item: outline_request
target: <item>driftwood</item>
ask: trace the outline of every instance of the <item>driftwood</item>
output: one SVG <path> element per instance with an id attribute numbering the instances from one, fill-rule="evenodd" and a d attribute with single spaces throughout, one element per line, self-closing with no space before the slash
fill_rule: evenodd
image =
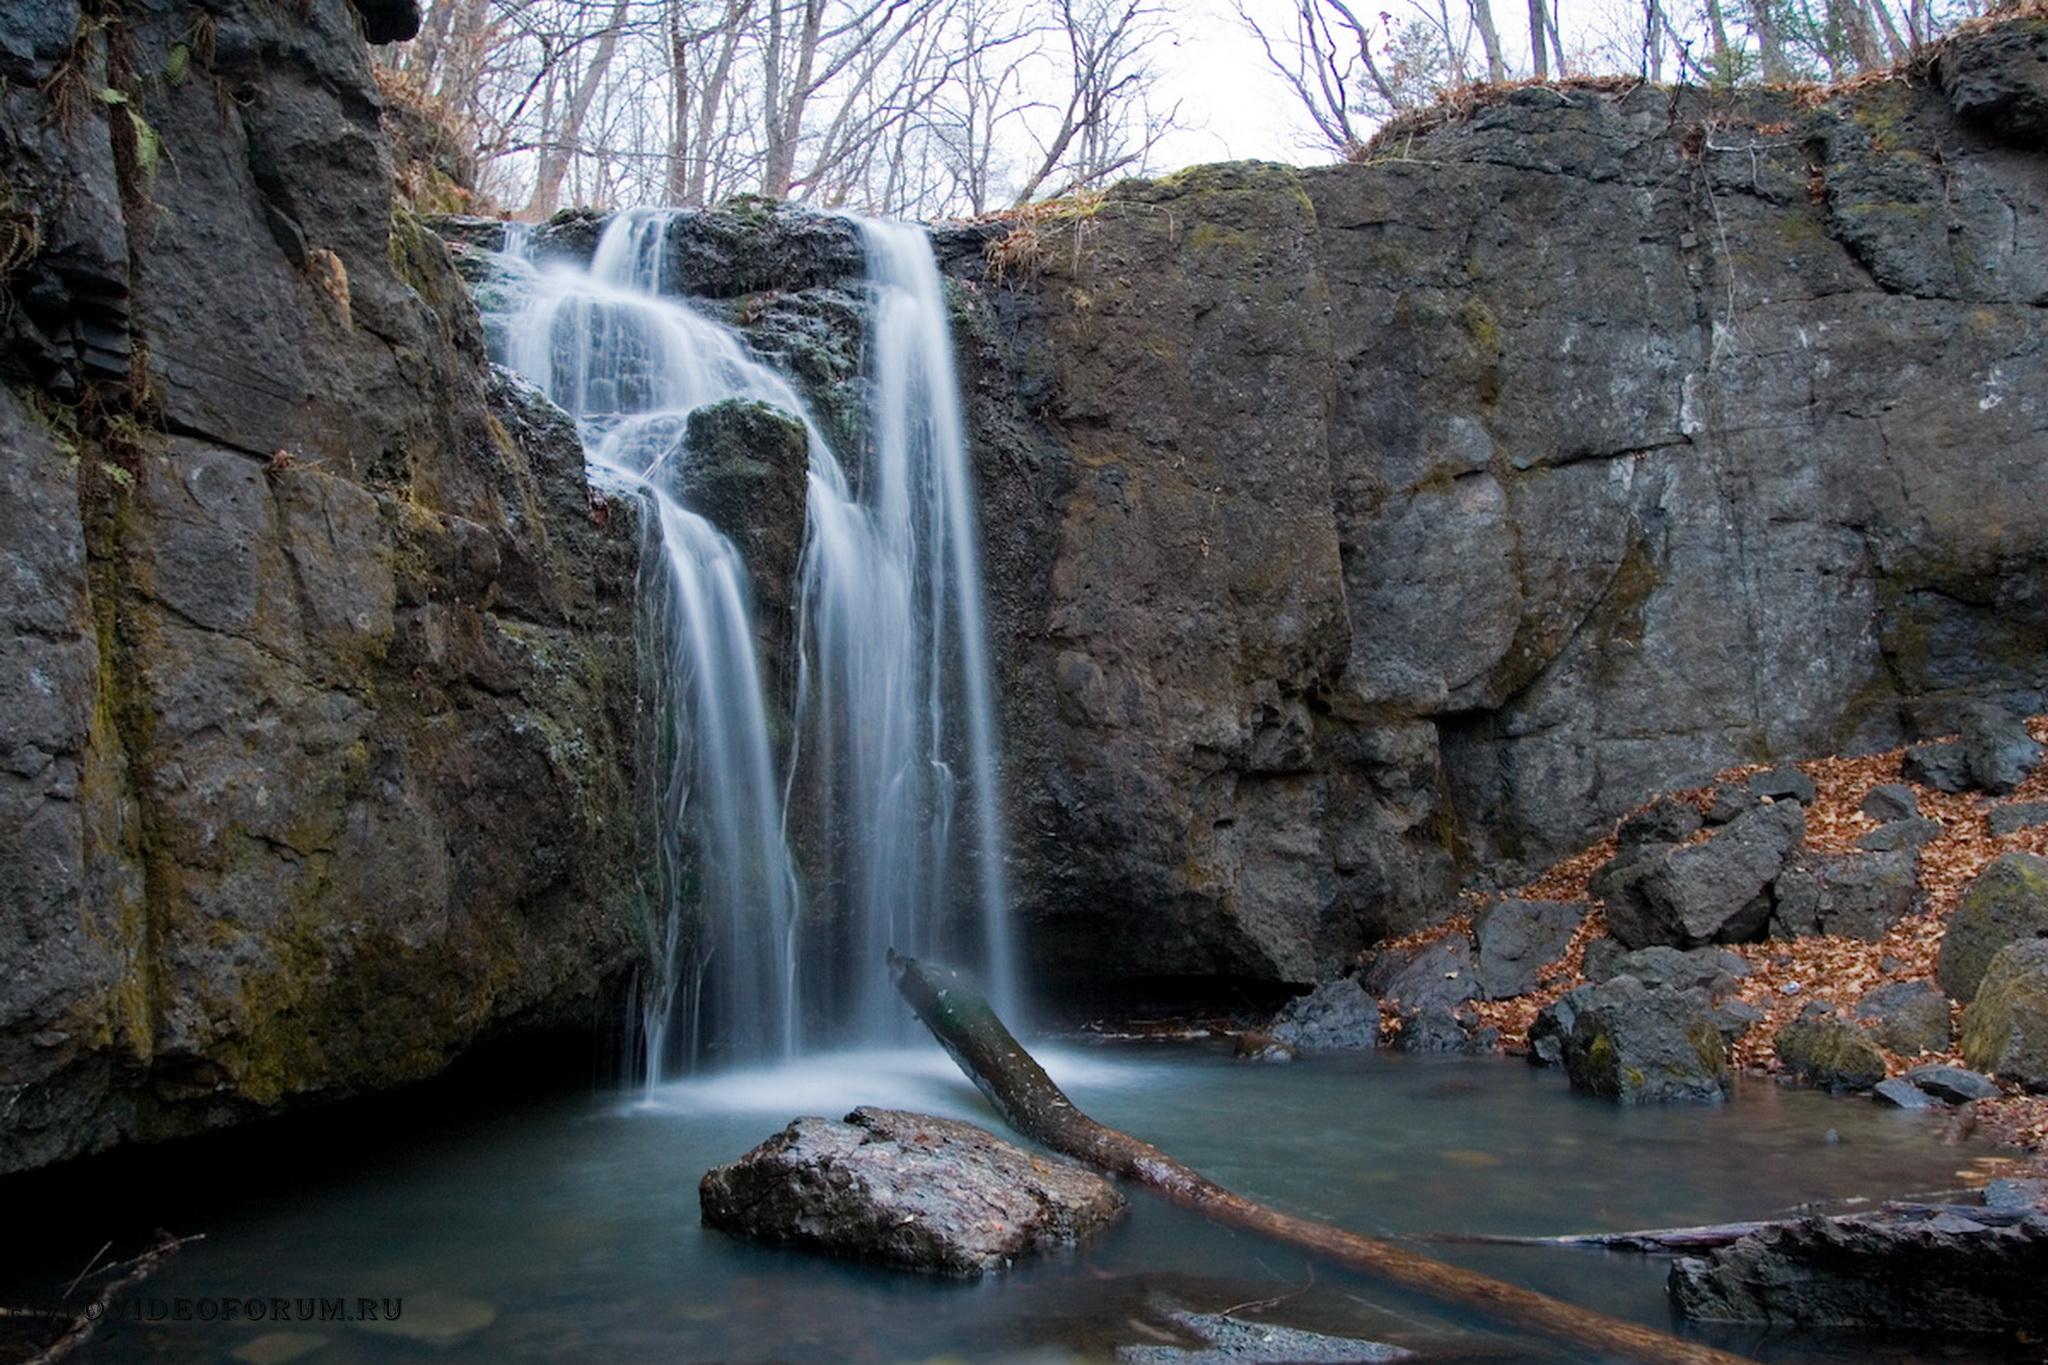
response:
<path id="1" fill-rule="evenodd" d="M 1441 1233 L 1422 1239 L 1434 1242 L 1655 1253 L 1681 1253 L 1725 1247 L 1746 1237 L 1769 1229 L 1797 1225 L 1810 1219 L 1794 1218 L 1630 1231 L 1544 1236 Z M 2000 1210 L 1977 1205 L 1887 1203 L 1878 1211 L 1829 1216 L 1828 1221 L 1851 1225 L 1905 1225 L 1952 1214 L 1990 1228 L 2012 1226 L 2032 1215 L 2034 1210 Z"/>
<path id="2" fill-rule="evenodd" d="M 52 1365 L 68 1357 L 88 1342 L 118 1296 L 145 1280 L 184 1246 L 204 1239 L 204 1233 L 178 1239 L 159 1229 L 154 1244 L 134 1259 L 109 1268 L 105 1274 L 122 1273 L 107 1282 L 89 1306 L 74 1317 L 63 1333 L 40 1352 L 30 1358 L 26 1365 Z M 91 1269 L 90 1265 L 72 1284 L 73 1288 Z"/>
<path id="3" fill-rule="evenodd" d="M 1420 1293 L 1468 1308 L 1588 1353 L 1651 1362 L 1678 1362 L 1682 1365 L 1729 1365 L 1740 1357 L 1586 1309 L 1315 1220 L 1281 1212 L 1231 1192 L 1147 1143 L 1097 1122 L 1076 1107 L 1013 1036 L 978 991 L 957 973 L 890 953 L 889 966 L 895 986 L 960 1067 L 1014 1129 L 1050 1148 L 1136 1184 L 1218 1223 L 1255 1234 Z"/>

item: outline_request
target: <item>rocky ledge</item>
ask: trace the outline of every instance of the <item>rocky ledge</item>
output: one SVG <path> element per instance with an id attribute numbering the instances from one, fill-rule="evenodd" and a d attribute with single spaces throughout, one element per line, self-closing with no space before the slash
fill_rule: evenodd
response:
<path id="1" fill-rule="evenodd" d="M 1124 1196 L 1108 1181 L 1063 1158 L 1034 1154 L 963 1122 L 901 1111 L 861 1107 L 841 1121 L 802 1117 L 736 1161 L 706 1173 L 699 1187 L 704 1223 L 739 1236 L 943 1275 L 977 1277 L 1021 1258 L 1075 1245 L 1117 1221 L 1128 1209 Z"/>

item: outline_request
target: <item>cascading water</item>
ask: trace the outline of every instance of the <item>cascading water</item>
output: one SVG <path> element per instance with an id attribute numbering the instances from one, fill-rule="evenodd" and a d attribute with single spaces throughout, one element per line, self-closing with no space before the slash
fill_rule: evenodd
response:
<path id="1" fill-rule="evenodd" d="M 1014 1006 L 993 705 L 984 634 L 975 511 L 941 281 L 927 240 L 916 227 L 864 222 L 870 317 L 866 458 L 849 475 L 796 390 L 725 326 L 660 291 L 672 211 L 630 211 L 608 224 L 589 267 L 534 263 L 520 238 L 507 246 L 499 282 L 508 307 L 490 321 L 501 357 L 579 419 L 593 476 L 651 509 L 643 591 L 657 728 L 659 847 L 656 971 L 640 993 L 638 1024 L 647 1079 L 706 1061 L 784 1058 L 811 1044 L 891 1040 L 906 1027 L 880 965 L 888 947 L 980 963 L 991 995 Z M 808 432 L 810 470 L 801 568 L 796 737 L 785 773 L 776 774 L 744 565 L 730 541 L 686 506 L 687 418 L 692 409 L 728 398 L 758 399 L 801 418 Z M 791 842 L 812 852 L 801 877 Z"/>

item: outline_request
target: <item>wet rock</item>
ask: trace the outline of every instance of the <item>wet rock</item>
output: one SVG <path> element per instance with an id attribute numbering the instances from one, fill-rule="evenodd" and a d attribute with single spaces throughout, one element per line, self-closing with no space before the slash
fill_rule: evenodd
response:
<path id="1" fill-rule="evenodd" d="M 1708 942 L 1744 942 L 1761 934 L 1771 914 L 1770 887 L 1804 837 L 1804 814 L 1798 802 L 1784 801 L 1758 807 L 1724 826 L 1704 843 L 1654 853 L 1634 861 L 1609 887 L 1606 907 L 1611 935 L 1634 949 L 1657 944 L 1688 948 Z"/>
<path id="2" fill-rule="evenodd" d="M 1945 1064 L 1930 1064 L 1908 1070 L 1902 1078 L 1931 1096 L 1948 1104 L 1962 1104 L 1995 1097 L 2002 1093 L 1997 1085 L 1986 1076 L 1963 1068 Z"/>
<path id="3" fill-rule="evenodd" d="M 2048 143 L 2048 54 L 2048 23 L 2037 19 L 2012 23 L 1987 31 L 1959 33 L 1943 44 L 1933 71 L 1952 108 L 1964 118 L 2014 147 L 2037 148 Z"/>
<path id="4" fill-rule="evenodd" d="M 2038 1291 L 2048 1270 L 2048 1216 L 2003 1227 L 1987 1227 L 1959 1219 L 1893 1223 L 1815 1218 L 1770 1227 L 1702 1258 L 1682 1257 L 1673 1264 L 1668 1283 L 1671 1299 L 1684 1316 L 1703 1321 L 1750 1322 L 1802 1328 L 1865 1328 L 1887 1332 L 1920 1331 L 1960 1334 L 2038 1332 L 2048 1327 L 2048 1298 Z"/>
<path id="5" fill-rule="evenodd" d="M 1961 717 L 1960 741 L 1971 786 L 1995 796 L 2011 793 L 2041 761 L 2042 749 L 2026 730 L 2023 718 L 2004 708 L 1986 704 L 1968 708 Z"/>
<path id="6" fill-rule="evenodd" d="M 1902 759 L 1902 773 L 1909 781 L 1950 793 L 1959 793 L 1971 789 L 1971 779 L 1966 754 L 1959 740 L 1926 742 L 1908 747 Z"/>
<path id="7" fill-rule="evenodd" d="M 1891 783 L 1874 786 L 1865 796 L 1860 804 L 1861 813 L 1886 823 L 1912 819 L 1919 816 L 1917 797 L 1912 788 L 1903 784 Z"/>
<path id="8" fill-rule="evenodd" d="M 1579 1007 L 1591 998 L 1595 985 L 1587 984 L 1567 992 L 1557 1000 L 1541 1008 L 1528 1030 L 1529 1051 L 1526 1059 L 1533 1065 L 1559 1065 L 1564 1061 L 1566 1049 Z"/>
<path id="9" fill-rule="evenodd" d="M 1194 1313 L 1167 1304 L 1161 1309 L 1170 1322 L 1198 1340 L 1192 1345 L 1152 1343 L 1118 1346 L 1115 1357 L 1119 1365 L 1248 1365 L 1252 1362 L 1283 1362 L 1318 1365 L 1346 1362 L 1390 1362 L 1413 1358 L 1413 1353 L 1398 1347 L 1362 1339 L 1336 1336 L 1272 1324 L 1242 1321 L 1223 1315 Z"/>
<path id="10" fill-rule="evenodd" d="M 1938 821 L 1923 817 L 1912 817 L 1893 821 L 1859 837 L 1857 844 L 1859 849 L 1875 852 L 1909 851 L 1918 849 L 1942 836 L 1946 828 Z"/>
<path id="11" fill-rule="evenodd" d="M 1775 1039 L 1775 1051 L 1789 1075 L 1837 1093 L 1867 1091 L 1886 1078 L 1886 1061 L 1866 1030 L 1834 1018 L 1801 1019 L 1784 1026 Z"/>
<path id="12" fill-rule="evenodd" d="M 1381 1021 L 1378 1004 L 1356 981 L 1348 978 L 1318 985 L 1314 990 L 1287 1003 L 1262 1032 L 1271 1042 L 1298 1054 L 1375 1048 L 1379 1040 Z"/>
<path id="13" fill-rule="evenodd" d="M 1817 789 L 1813 781 L 1796 767 L 1784 766 L 1753 775 L 1746 784 L 1748 791 L 1757 797 L 1775 800 L 1790 799 L 1805 805 L 1811 805 L 1817 797 Z"/>
<path id="14" fill-rule="evenodd" d="M 1606 983 L 1573 992 L 1571 1028 L 1563 1043 L 1563 1063 L 1574 1087 L 1625 1104 L 1723 1101 L 1732 1085 L 1726 1042 L 1704 991 L 1648 987 L 1632 976 L 1619 976 Z"/>
<path id="15" fill-rule="evenodd" d="M 1617 843 L 1624 848 L 1633 848 L 1654 844 L 1674 844 L 1684 841 L 1701 828 L 1704 822 L 1701 812 L 1692 804 L 1666 795 L 1641 811 L 1622 821 L 1617 830 Z"/>
<path id="16" fill-rule="evenodd" d="M 1276 1039 L 1269 1033 L 1263 1030 L 1249 1030 L 1236 1037 L 1233 1046 L 1234 1056 L 1241 1060 L 1268 1063 L 1289 1063 L 1297 1059 L 1297 1054 L 1294 1048 Z"/>
<path id="17" fill-rule="evenodd" d="M 1872 1090 L 1873 1099 L 1882 1104 L 1899 1109 L 1913 1111 L 1939 1109 L 1942 1103 L 1903 1078 L 1896 1077 L 1881 1081 Z"/>
<path id="18" fill-rule="evenodd" d="M 1489 906 L 1474 922 L 1478 946 L 1478 973 L 1484 999 L 1502 1000 L 1534 991 L 1543 968 L 1560 959 L 1589 908 L 1585 903 L 1510 899 Z"/>
<path id="19" fill-rule="evenodd" d="M 2029 853 L 2007 853 L 1991 861 L 1966 888 L 1950 918 L 1938 958 L 1937 979 L 1950 996 L 1966 1003 L 1972 1000 L 1994 954 L 2008 944 L 2048 934 L 2048 859 Z"/>
<path id="20" fill-rule="evenodd" d="M 1770 924 L 1772 935 L 1785 938 L 1814 934 L 1840 935 L 1873 942 L 1882 939 L 1890 928 L 1915 909 L 1919 899 L 1917 854 L 1908 848 L 1900 851 L 1833 856 L 1805 852 L 1775 880 Z"/>
<path id="21" fill-rule="evenodd" d="M 2004 946 L 1991 961 L 1973 1000 L 1961 1020 L 1961 1051 L 1967 1063 L 2035 1091 L 2048 1090 L 2048 939 L 2036 939 Z"/>
<path id="22" fill-rule="evenodd" d="M 1989 832 L 1995 837 L 2001 837 L 2025 829 L 2048 825 L 2048 802 L 2022 802 L 1995 806 L 1988 814 L 1987 821 Z"/>
<path id="23" fill-rule="evenodd" d="M 1988 1208 L 2004 1211 L 2019 1211 L 2048 1209 L 2048 1180 L 2026 1178 L 2002 1177 L 1988 1181 L 1983 1191 L 1983 1204 Z"/>
<path id="24" fill-rule="evenodd" d="M 699 1187 L 705 1224 L 739 1236 L 938 1274 L 976 1278 L 1029 1255 L 1073 1245 L 1123 1216 L 1127 1201 L 1109 1182 L 1066 1159 L 1032 1154 L 968 1123 L 864 1106 L 839 1121 L 801 1118 L 736 1161 L 707 1172 Z"/>
<path id="25" fill-rule="evenodd" d="M 1855 1019 L 1876 1021 L 1871 1034 L 1880 1045 L 1907 1056 L 1925 1052 L 1938 1052 L 1948 1047 L 1951 1031 L 1951 1009 L 1947 995 L 1929 981 L 1920 980 L 1885 984 L 1870 991 L 1855 1005 Z"/>

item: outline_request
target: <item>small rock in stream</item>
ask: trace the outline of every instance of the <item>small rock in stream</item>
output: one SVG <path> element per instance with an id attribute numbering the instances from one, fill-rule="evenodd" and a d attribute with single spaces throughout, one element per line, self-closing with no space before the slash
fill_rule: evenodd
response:
<path id="1" fill-rule="evenodd" d="M 1389 1344 L 1243 1320 L 1220 1314 L 1201 1314 L 1165 1306 L 1163 1313 L 1175 1326 L 1201 1340 L 1199 1345 L 1150 1344 L 1119 1346 L 1115 1356 L 1120 1365 L 1249 1365 L 1253 1362 L 1283 1362 L 1310 1365 L 1357 1362 L 1391 1362 L 1414 1358 L 1412 1352 Z"/>

